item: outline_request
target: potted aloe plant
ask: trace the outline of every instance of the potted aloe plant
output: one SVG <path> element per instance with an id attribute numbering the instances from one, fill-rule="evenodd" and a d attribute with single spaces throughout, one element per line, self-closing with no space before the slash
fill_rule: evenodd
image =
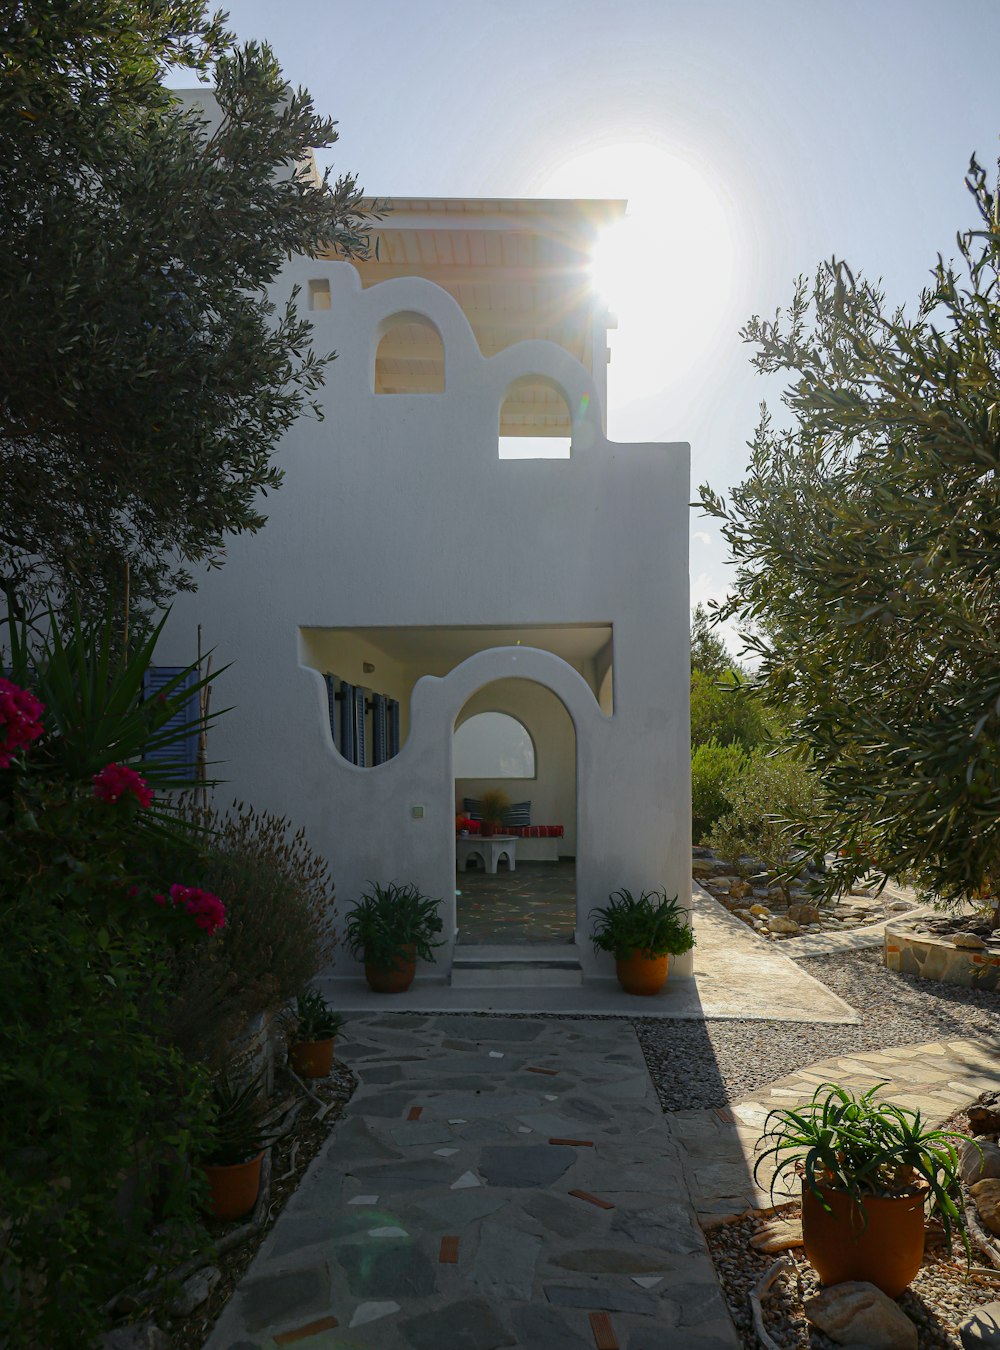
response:
<path id="1" fill-rule="evenodd" d="M 417 958 L 433 962 L 435 948 L 444 944 L 433 939 L 444 927 L 438 909 L 440 901 L 423 895 L 415 885 L 392 882 L 385 886 L 371 882 L 348 915 L 346 927 L 347 942 L 353 955 L 363 959 L 368 983 L 374 992 L 387 993 L 402 992 L 409 988 L 414 978 Z"/>
<path id="2" fill-rule="evenodd" d="M 213 1126 L 206 1151 L 201 1156 L 200 1163 L 208 1182 L 210 1198 L 210 1210 L 214 1218 L 230 1220 L 241 1218 L 252 1211 L 258 1197 L 263 1151 L 267 1142 L 261 1123 L 261 1086 L 258 1078 L 241 1088 L 232 1085 L 224 1076 L 213 1082 L 211 1096 L 214 1112 Z"/>
<path id="3" fill-rule="evenodd" d="M 929 1202 L 939 1215 L 949 1252 L 953 1229 L 960 1234 L 968 1258 L 970 1253 L 962 1211 L 951 1196 L 958 1188 L 959 1162 L 955 1144 L 965 1137 L 950 1131 L 925 1127 L 920 1112 L 875 1099 L 881 1084 L 858 1096 L 836 1083 L 820 1084 L 810 1101 L 797 1108 L 777 1108 L 768 1114 L 754 1176 L 770 1157 L 776 1161 L 770 1191 L 790 1167 L 801 1176 L 803 1241 L 806 1255 L 825 1285 L 849 1281 L 868 1281 L 894 1299 L 904 1291 L 921 1266 L 924 1248 L 925 1206 Z"/>
<path id="4" fill-rule="evenodd" d="M 694 935 L 677 897 L 668 898 L 664 889 L 645 891 L 636 899 L 628 889 L 623 888 L 611 894 L 607 905 L 593 909 L 590 916 L 596 916 L 592 938 L 593 948 L 614 954 L 619 982 L 627 993 L 646 996 L 658 994 L 666 983 L 670 955 L 680 955 L 694 946 Z"/>
<path id="5" fill-rule="evenodd" d="M 328 1075 L 331 1070 L 335 1038 L 343 1020 L 315 990 L 306 990 L 297 997 L 295 1011 L 292 1015 L 294 1026 L 289 1052 L 289 1062 L 292 1069 L 302 1077 L 319 1078 Z"/>

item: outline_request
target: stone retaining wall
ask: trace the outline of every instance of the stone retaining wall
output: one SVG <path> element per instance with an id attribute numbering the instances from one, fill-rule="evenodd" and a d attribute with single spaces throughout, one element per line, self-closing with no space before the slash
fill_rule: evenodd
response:
<path id="1" fill-rule="evenodd" d="M 885 964 L 888 969 L 956 985 L 993 991 L 1000 989 L 1000 950 L 989 948 L 979 950 L 960 947 L 950 940 L 911 929 L 898 923 L 885 928 Z"/>

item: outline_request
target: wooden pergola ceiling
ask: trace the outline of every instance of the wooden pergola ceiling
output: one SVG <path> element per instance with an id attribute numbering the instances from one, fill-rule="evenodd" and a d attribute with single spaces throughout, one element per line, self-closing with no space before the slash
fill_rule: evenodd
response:
<path id="1" fill-rule="evenodd" d="M 373 231 L 371 259 L 355 263 L 365 287 L 396 277 L 421 276 L 446 289 L 463 309 L 484 355 L 489 356 L 523 339 L 544 338 L 564 347 L 593 375 L 602 394 L 606 386 L 606 330 L 613 322 L 589 283 L 588 266 L 591 245 L 598 232 L 624 215 L 624 200 L 559 200 L 421 199 L 395 198 L 391 210 Z M 376 393 L 440 392 L 444 386 L 443 355 L 439 338 L 431 327 L 413 323 L 394 327 L 381 342 L 376 361 Z M 571 427 L 563 400 L 543 384 L 524 381 L 514 387 L 502 410 L 500 432 L 503 436 L 569 436 Z M 376 234 L 379 257 L 373 256 Z"/>

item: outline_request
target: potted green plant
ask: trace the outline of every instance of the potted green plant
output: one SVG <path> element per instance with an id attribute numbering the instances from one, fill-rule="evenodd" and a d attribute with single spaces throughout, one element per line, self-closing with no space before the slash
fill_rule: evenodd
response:
<path id="1" fill-rule="evenodd" d="M 352 954 L 363 959 L 368 983 L 374 992 L 389 993 L 406 991 L 413 981 L 417 957 L 431 962 L 435 959 L 433 949 L 444 944 L 433 938 L 444 925 L 438 912 L 439 900 L 424 896 L 415 885 L 392 882 L 385 886 L 371 882 L 347 917 L 346 936 Z"/>
<path id="2" fill-rule="evenodd" d="M 929 1201 L 939 1215 L 949 1252 L 953 1228 L 960 1233 L 968 1258 L 970 1251 L 962 1212 L 950 1193 L 958 1190 L 959 1162 L 954 1142 L 965 1138 L 955 1132 L 925 1127 L 920 1112 L 875 1099 L 882 1083 L 859 1096 L 836 1084 L 820 1084 L 809 1103 L 796 1108 L 777 1108 L 769 1113 L 761 1140 L 763 1149 L 755 1165 L 755 1181 L 768 1158 L 776 1161 L 770 1191 L 790 1167 L 801 1176 L 803 1241 L 806 1255 L 825 1285 L 849 1281 L 868 1281 L 893 1298 L 902 1293 L 921 1267 L 924 1247 L 925 1205 Z"/>
<path id="3" fill-rule="evenodd" d="M 315 990 L 307 990 L 297 996 L 292 1037 L 289 1049 L 289 1062 L 292 1069 L 302 1077 L 315 1078 L 327 1076 L 331 1070 L 335 1038 L 343 1020 Z"/>
<path id="4" fill-rule="evenodd" d="M 261 1086 L 258 1078 L 241 1088 L 233 1086 L 226 1077 L 219 1077 L 212 1085 L 211 1097 L 214 1113 L 212 1129 L 200 1163 L 208 1182 L 210 1198 L 210 1210 L 214 1218 L 230 1220 L 241 1218 L 252 1211 L 258 1196 L 264 1148 L 267 1142 L 261 1123 Z"/>
<path id="5" fill-rule="evenodd" d="M 654 995 L 662 990 L 667 978 L 670 955 L 680 955 L 694 946 L 694 935 L 677 897 L 668 898 L 664 889 L 644 890 L 637 900 L 628 889 L 623 888 L 610 895 L 608 905 L 592 909 L 591 917 L 596 916 L 592 938 L 594 949 L 613 953 L 619 982 L 627 993 L 641 995 Z"/>
<path id="6" fill-rule="evenodd" d="M 481 834 L 485 837 L 490 837 L 501 831 L 506 815 L 511 805 L 510 799 L 506 793 L 499 789 L 488 789 L 482 793 L 480 800 Z"/>

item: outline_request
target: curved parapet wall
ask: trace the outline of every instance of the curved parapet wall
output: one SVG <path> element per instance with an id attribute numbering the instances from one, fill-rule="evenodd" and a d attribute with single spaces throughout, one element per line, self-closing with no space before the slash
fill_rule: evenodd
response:
<path id="1" fill-rule="evenodd" d="M 930 934 L 902 924 L 886 924 L 884 939 L 885 964 L 888 969 L 962 987 L 994 991 L 1000 989 L 1000 943 L 985 944 L 980 948 L 961 946 L 948 938 Z"/>

